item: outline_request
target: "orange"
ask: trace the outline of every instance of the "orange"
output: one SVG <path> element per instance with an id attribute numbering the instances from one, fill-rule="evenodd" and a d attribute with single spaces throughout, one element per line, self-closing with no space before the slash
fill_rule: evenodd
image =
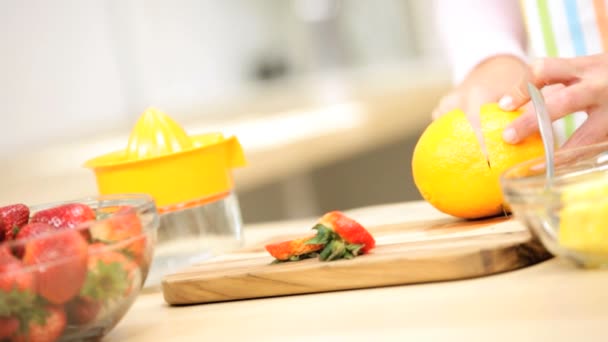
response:
<path id="1" fill-rule="evenodd" d="M 488 159 L 484 155 L 473 129 L 464 112 L 460 110 L 451 111 L 430 124 L 421 135 L 415 147 L 412 160 L 412 167 L 414 182 L 423 198 L 440 211 L 460 218 L 473 219 L 487 217 L 501 214 L 505 209 L 499 178 L 505 169 L 523 161 L 544 155 L 544 150 L 540 134 L 536 133 L 519 143 L 514 145 L 505 143 L 502 139 L 502 132 L 506 125 L 522 114 L 520 111 L 506 112 L 501 110 L 496 103 L 484 104 L 480 109 L 481 130 L 484 138 Z"/>

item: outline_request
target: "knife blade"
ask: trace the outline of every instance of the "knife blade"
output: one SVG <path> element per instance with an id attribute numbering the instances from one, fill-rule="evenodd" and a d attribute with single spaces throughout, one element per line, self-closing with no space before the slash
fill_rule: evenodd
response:
<path id="1" fill-rule="evenodd" d="M 483 155 L 486 161 L 489 168 L 491 168 L 491 166 L 487 149 L 481 127 L 481 122 L 480 117 L 479 110 L 477 110 L 472 113 L 467 113 L 466 115 L 470 125 L 472 126 L 474 132 L 481 149 Z"/>

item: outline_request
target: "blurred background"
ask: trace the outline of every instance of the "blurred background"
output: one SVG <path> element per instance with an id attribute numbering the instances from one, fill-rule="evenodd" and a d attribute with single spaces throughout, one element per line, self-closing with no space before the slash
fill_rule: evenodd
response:
<path id="1" fill-rule="evenodd" d="M 238 135 L 250 165 L 233 173 L 245 223 L 317 215 L 324 211 L 419 199 L 411 177 L 410 162 L 415 141 L 429 121 L 432 108 L 449 87 L 449 74 L 434 27 L 431 0 L 235 0 L 213 1 L 191 0 L 77 0 L 33 1 L 5 0 L 0 2 L 0 39 L 3 49 L 0 59 L 0 102 L 2 106 L 0 144 L 0 205 L 16 202 L 32 204 L 94 194 L 97 190 L 92 172 L 81 166 L 87 159 L 125 146 L 132 126 L 146 108 L 154 106 L 169 114 L 190 133 L 213 131 Z"/>

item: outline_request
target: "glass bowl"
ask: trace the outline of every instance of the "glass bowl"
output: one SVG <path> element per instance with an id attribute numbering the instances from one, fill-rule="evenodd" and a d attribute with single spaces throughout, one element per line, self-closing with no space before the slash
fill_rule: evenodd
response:
<path id="1" fill-rule="evenodd" d="M 516 219 L 522 221 L 553 255 L 563 257 L 584 268 L 608 267 L 608 142 L 580 147 L 560 150 L 555 153 L 555 176 L 549 187 L 546 182 L 544 157 L 523 162 L 508 169 L 501 175 L 501 186 L 506 203 Z"/>
<path id="2" fill-rule="evenodd" d="M 0 341 L 39 340 L 42 336 L 45 341 L 74 341 L 99 340 L 109 332 L 123 317 L 138 295 L 147 276 L 153 254 L 159 220 L 155 202 L 148 195 L 127 194 L 121 195 L 99 196 L 28 207 L 29 215 L 25 216 L 28 223 L 19 227 L 10 227 L 16 235 L 0 243 Z"/>

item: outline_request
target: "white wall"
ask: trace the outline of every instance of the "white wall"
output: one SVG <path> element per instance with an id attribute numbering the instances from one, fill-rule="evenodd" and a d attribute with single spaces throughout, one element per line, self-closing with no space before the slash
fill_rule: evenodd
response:
<path id="1" fill-rule="evenodd" d="M 311 71 L 318 62 L 314 57 L 334 42 L 350 54 L 349 60 L 360 64 L 394 62 L 410 57 L 415 49 L 424 52 L 435 52 L 436 44 L 429 17 L 431 0 L 350 0 L 342 2 L 339 20 L 330 30 L 336 37 L 320 45 L 324 31 L 316 31 L 299 17 L 293 1 L 276 0 L 2 0 L 0 4 L 0 127 L 0 165 L 4 157 L 19 148 L 34 149 L 38 146 L 67 141 L 77 143 L 79 138 L 118 132 L 127 133 L 137 116 L 148 106 L 158 106 L 179 120 L 188 115 L 215 115 L 198 109 L 209 102 L 230 100 L 249 85 L 253 63 L 261 56 L 272 52 L 285 55 L 298 73 Z"/>
<path id="2" fill-rule="evenodd" d="M 129 77 L 128 100 L 130 112 L 138 114 L 148 106 L 155 105 L 176 112 L 219 98 L 226 97 L 239 89 L 239 84 L 249 77 L 247 61 L 254 58 L 272 37 L 272 28 L 268 25 L 273 19 L 267 17 L 266 7 L 259 1 L 141 0 L 125 1 L 115 0 L 110 2 L 110 22 L 114 25 L 113 34 L 122 72 Z"/>
<path id="3" fill-rule="evenodd" d="M 75 131 L 86 133 L 120 124 L 125 108 L 125 99 L 122 93 L 120 76 L 110 39 L 103 1 L 29 1 L 9 0 L 0 2 L 0 42 L 2 50 L 0 54 L 0 121 L 2 129 L 0 136 L 0 153 L 6 153 L 16 147 L 31 143 L 42 143 L 68 135 Z"/>
<path id="4" fill-rule="evenodd" d="M 0 56 L 0 128 L 0 156 L 10 154 L 15 148 L 30 147 L 90 135 L 105 133 L 113 129 L 127 130 L 137 115 L 150 105 L 160 106 L 178 117 L 181 109 L 193 107 L 221 96 L 227 96 L 248 76 L 245 63 L 268 38 L 267 32 L 273 28 L 265 24 L 263 8 L 257 1 L 135 0 L 74 0 L 34 1 L 6 0 L 0 2 L 0 42 L 2 49 Z"/>

